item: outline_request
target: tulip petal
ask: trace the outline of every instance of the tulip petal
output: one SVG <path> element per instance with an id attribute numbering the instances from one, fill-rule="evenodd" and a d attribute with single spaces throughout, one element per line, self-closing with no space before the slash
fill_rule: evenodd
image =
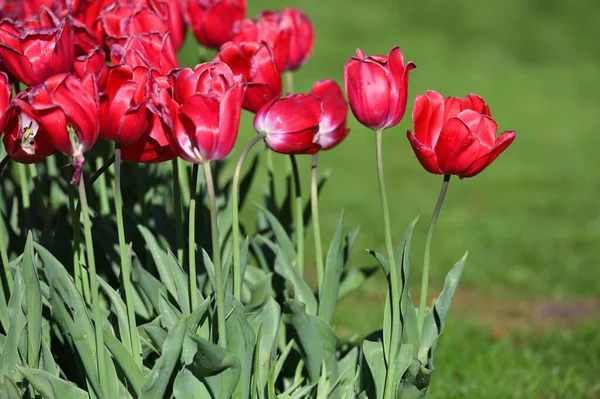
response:
<path id="1" fill-rule="evenodd" d="M 431 149 L 435 148 L 443 125 L 444 99 L 440 93 L 433 91 L 428 91 L 425 95 L 421 94 L 416 97 L 412 113 L 412 117 L 413 121 L 416 139 Z"/>
<path id="2" fill-rule="evenodd" d="M 270 134 L 289 133 L 303 131 L 309 128 L 317 128 L 323 116 L 323 108 L 321 100 L 316 96 L 309 94 L 297 94 L 287 96 L 273 103 L 266 111 L 264 122 L 260 131 Z"/>
<path id="3" fill-rule="evenodd" d="M 416 136 L 412 134 L 409 130 L 407 133 L 407 137 L 410 143 L 417 158 L 424 169 L 431 173 L 436 174 L 443 174 L 438 164 L 436 153 L 429 147 L 421 143 Z"/>
<path id="4" fill-rule="evenodd" d="M 476 136 L 463 121 L 457 118 L 450 118 L 443 126 L 435 151 L 437 157 L 440 170 L 445 174 L 453 174 L 460 175 L 478 158 L 480 149 L 480 143 Z"/>
<path id="5" fill-rule="evenodd" d="M 243 88 L 240 82 L 226 91 L 220 103 L 219 112 L 219 122 L 218 145 L 212 157 L 212 160 L 221 159 L 228 155 L 231 151 L 236 141 L 239 129 L 241 115 L 243 95 Z"/>
<path id="6" fill-rule="evenodd" d="M 497 124 L 492 118 L 478 112 L 468 109 L 461 112 L 457 117 L 461 120 L 468 126 L 469 130 L 475 134 L 483 147 L 490 149 L 493 147 L 497 130 Z"/>
<path id="7" fill-rule="evenodd" d="M 480 157 L 462 174 L 461 178 L 474 176 L 478 174 L 490 165 L 515 139 L 516 135 L 516 131 L 506 131 L 499 136 L 490 152 Z"/>
<path id="8" fill-rule="evenodd" d="M 391 83 L 390 100 L 390 107 L 387 121 L 384 128 L 389 128 L 398 124 L 402 119 L 405 113 L 407 100 L 408 80 L 408 73 L 417 66 L 414 63 L 410 62 L 405 66 L 403 57 L 398 46 L 396 46 L 390 51 L 388 59 L 389 73 Z"/>

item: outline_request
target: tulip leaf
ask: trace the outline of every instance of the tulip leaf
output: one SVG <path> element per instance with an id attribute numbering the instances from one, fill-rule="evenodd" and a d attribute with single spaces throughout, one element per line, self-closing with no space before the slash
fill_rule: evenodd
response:
<path id="1" fill-rule="evenodd" d="M 275 271 L 285 279 L 290 284 L 293 291 L 293 295 L 296 299 L 304 304 L 306 308 L 306 312 L 310 315 L 316 315 L 318 310 L 318 305 L 311 289 L 306 283 L 289 261 L 286 256 L 283 256 L 278 252 L 275 262 Z"/>
<path id="2" fill-rule="evenodd" d="M 343 269 L 342 239 L 343 235 L 343 225 L 344 215 L 342 211 L 337 226 L 326 257 L 325 270 L 321 290 L 319 294 L 318 316 L 328 323 L 330 323 L 335 307 L 338 295 L 340 280 Z"/>
<path id="3" fill-rule="evenodd" d="M 131 342 L 129 330 L 128 318 L 126 305 L 114 289 L 100 277 L 97 277 L 98 281 L 102 289 L 111 302 L 115 313 L 117 317 L 117 321 L 118 325 L 120 338 L 122 343 L 131 354 Z"/>
<path id="4" fill-rule="evenodd" d="M 245 276 L 246 276 L 244 282 L 249 288 L 250 294 L 250 298 L 245 305 L 247 311 L 253 311 L 262 308 L 265 303 L 272 297 L 273 288 L 272 287 L 272 280 L 273 274 L 270 272 L 266 272 L 262 269 L 254 267 L 248 267 Z"/>
<path id="5" fill-rule="evenodd" d="M 267 219 L 275 236 L 278 245 L 281 249 L 287 258 L 290 262 L 296 259 L 296 254 L 294 245 L 288 234 L 277 218 L 272 214 L 269 210 L 262 206 L 257 204 L 256 206 L 260 209 Z"/>
<path id="6" fill-rule="evenodd" d="M 277 353 L 277 338 L 281 321 L 281 312 L 280 307 L 276 300 L 272 297 L 265 303 L 264 307 L 257 311 L 248 315 L 249 321 L 253 328 L 257 336 L 257 344 L 255 350 L 255 364 L 253 372 L 255 383 L 261 392 L 263 392 L 268 381 L 271 364 Z"/>
<path id="7" fill-rule="evenodd" d="M 25 331 L 27 320 L 22 308 L 22 303 L 26 293 L 25 281 L 19 268 L 14 272 L 12 291 L 8 306 L 8 313 L 10 324 L 0 356 L 0 375 L 4 375 L 8 377 L 12 383 L 18 383 L 22 380 L 22 376 L 17 370 L 16 365 L 20 360 L 18 349 L 19 340 L 21 336 Z M 11 389 L 6 387 L 2 389 Z M 3 383 L 7 382 L 4 379 Z"/>
<path id="8" fill-rule="evenodd" d="M 27 336 L 28 340 L 27 351 L 27 362 L 28 366 L 34 368 L 38 367 L 41 348 L 42 334 L 42 299 L 39 280 L 35 264 L 32 233 L 29 231 L 27 237 L 22 264 L 21 264 L 25 286 L 26 294 L 25 310 L 27 319 Z"/>
<path id="9" fill-rule="evenodd" d="M 352 268 L 342 274 L 342 279 L 340 283 L 338 294 L 338 301 L 340 300 L 361 286 L 362 283 L 377 270 L 377 266 L 369 266 L 371 267 Z"/>
<path id="10" fill-rule="evenodd" d="M 20 391 L 16 384 L 6 375 L 4 373 L 2 376 L 2 381 L 0 385 L 0 397 L 8 399 L 23 399 Z"/>
<path id="11" fill-rule="evenodd" d="M 160 247 L 155 237 L 148 229 L 141 225 L 137 225 L 138 229 L 142 235 L 150 252 L 160 276 L 160 280 L 166 287 L 170 295 L 176 298 L 177 296 L 177 290 L 174 278 L 170 270 L 170 266 L 167 253 L 162 249 Z"/>
<path id="12" fill-rule="evenodd" d="M 379 253 L 373 250 L 367 250 L 367 252 L 373 256 L 377 261 L 383 272 L 386 277 L 386 279 L 389 278 L 389 264 L 387 258 Z"/>
<path id="13" fill-rule="evenodd" d="M 402 378 L 396 388 L 397 397 L 408 398 L 425 399 L 430 382 L 432 371 L 423 366 L 419 360 L 413 358 L 408 368 L 404 373 Z"/>
<path id="14" fill-rule="evenodd" d="M 233 397 L 237 399 L 246 399 L 250 397 L 250 390 L 252 374 L 252 361 L 256 337 L 251 326 L 247 321 L 243 305 L 236 300 L 231 294 L 228 294 L 225 301 L 226 314 L 230 315 L 226 318 L 227 346 L 228 350 L 237 357 L 240 363 L 240 368 L 241 374 L 239 378 L 239 383 L 232 385 L 236 388 Z"/>
<path id="15" fill-rule="evenodd" d="M 116 338 L 109 332 L 105 330 L 104 333 L 104 340 L 107 348 L 125 375 L 131 386 L 137 395 L 141 393 L 141 388 L 144 382 L 144 376 L 140 368 L 136 363 L 128 349 Z"/>
<path id="16" fill-rule="evenodd" d="M 370 397 L 375 397 L 379 399 L 383 398 L 384 388 L 385 388 L 386 366 L 384 359 L 384 347 L 382 342 L 378 341 L 371 341 L 364 339 L 362 347 L 363 353 L 371 375 L 374 386 L 375 394 L 377 396 L 367 395 Z"/>
<path id="17" fill-rule="evenodd" d="M 203 261 L 205 269 L 209 278 L 209 279 L 211 286 L 213 292 L 216 292 L 216 284 L 215 271 L 215 267 L 208 253 L 203 249 L 201 249 L 202 253 Z M 226 279 L 223 280 L 226 281 Z"/>
<path id="18" fill-rule="evenodd" d="M 189 369 L 185 367 L 179 371 L 174 381 L 173 392 L 175 398 L 200 399 L 217 398 L 209 389 L 203 378 L 197 378 Z"/>
<path id="19" fill-rule="evenodd" d="M 169 266 L 169 271 L 171 272 L 176 288 L 177 302 L 183 314 L 188 315 L 190 314 L 189 294 L 189 280 L 187 274 L 183 270 L 181 266 L 172 252 L 168 249 L 167 254 L 167 258 Z M 199 301 L 204 299 L 200 291 L 197 290 Z"/>
<path id="20" fill-rule="evenodd" d="M 160 315 L 163 322 L 167 330 L 171 330 L 179 321 L 183 316 L 179 310 L 175 308 L 166 297 L 164 292 L 160 291 L 159 294 L 159 301 Z"/>
<path id="21" fill-rule="evenodd" d="M 46 399 L 61 399 L 65 398 L 74 399 L 88 399 L 89 397 L 87 392 L 79 388 L 74 384 L 59 378 L 45 371 L 37 369 L 22 367 L 18 367 L 19 370 L 35 389 L 39 393 Z"/>
<path id="22" fill-rule="evenodd" d="M 133 262 L 132 273 L 132 282 L 139 287 L 140 294 L 144 294 L 153 307 L 156 313 L 160 314 L 159 301 L 159 292 L 168 292 L 167 288 L 161 281 L 157 279 L 151 274 L 138 262 Z"/>

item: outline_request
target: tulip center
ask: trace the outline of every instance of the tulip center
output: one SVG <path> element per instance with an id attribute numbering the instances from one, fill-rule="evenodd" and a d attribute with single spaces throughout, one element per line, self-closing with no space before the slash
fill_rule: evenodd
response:
<path id="1" fill-rule="evenodd" d="M 35 151 L 35 144 L 34 139 L 37 134 L 39 127 L 38 123 L 27 115 L 22 112 L 19 117 L 20 128 L 21 132 L 21 147 L 25 153 L 30 155 L 34 155 Z"/>
<path id="2" fill-rule="evenodd" d="M 74 124 L 70 123 L 67 123 L 66 128 L 72 146 L 73 154 L 72 153 L 73 158 L 81 157 L 83 152 L 82 146 L 79 142 L 79 138 L 77 132 L 77 128 Z"/>

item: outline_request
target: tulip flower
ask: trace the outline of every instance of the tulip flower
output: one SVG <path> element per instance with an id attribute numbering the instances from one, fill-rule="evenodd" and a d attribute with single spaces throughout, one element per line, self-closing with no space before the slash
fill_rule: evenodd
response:
<path id="1" fill-rule="evenodd" d="M 113 64 L 126 64 L 133 67 L 142 66 L 155 69 L 161 74 L 166 75 L 171 69 L 178 68 L 178 63 L 174 48 L 169 38 L 169 34 L 162 34 L 154 32 L 133 35 L 122 45 L 112 45 L 110 57 Z"/>
<path id="2" fill-rule="evenodd" d="M 163 108 L 163 122 L 172 146 L 180 157 L 190 162 L 198 164 L 224 158 L 232 149 L 237 137 L 241 113 L 243 94 L 243 87 L 240 81 L 225 64 L 217 63 L 203 68 L 199 78 L 201 85 L 198 91 L 186 98 L 184 102 L 180 104 L 172 98 L 168 91 L 164 90 L 159 93 L 159 101 Z"/>
<path id="3" fill-rule="evenodd" d="M 257 112 L 260 108 L 271 100 L 280 96 L 282 92 L 282 83 L 281 76 L 275 64 L 271 48 L 266 43 L 247 42 L 237 45 L 231 41 L 222 46 L 214 61 L 226 63 L 231 69 L 234 75 L 241 75 L 245 88 L 243 107 L 252 112 Z"/>
<path id="4" fill-rule="evenodd" d="M 4 72 L 0 72 L 0 135 L 2 134 L 3 118 L 9 106 L 11 98 L 12 87 L 10 81 L 8 77 Z"/>
<path id="5" fill-rule="evenodd" d="M 246 12 L 246 0 L 187 0 L 186 17 L 187 21 L 199 43 L 206 47 L 218 49 L 225 43 L 231 39 L 235 23 L 244 19 Z"/>
<path id="6" fill-rule="evenodd" d="M 289 27 L 282 27 L 279 20 L 271 16 L 264 15 L 257 21 L 248 19 L 238 22 L 234 27 L 234 33 L 231 41 L 239 45 L 244 42 L 265 42 L 270 46 L 273 52 L 273 57 L 278 71 L 283 72 L 287 65 L 290 48 L 292 29 Z"/>
<path id="7" fill-rule="evenodd" d="M 507 131 L 496 137 L 497 125 L 490 115 L 489 108 L 479 96 L 471 94 L 463 99 L 450 97 L 444 99 L 442 95 L 434 91 L 429 91 L 416 97 L 413 113 L 413 118 L 415 134 L 409 131 L 407 135 L 413 149 L 421 165 L 430 173 L 449 175 L 456 175 L 462 178 L 475 176 L 492 163 L 515 139 L 515 131 Z"/>
<path id="8" fill-rule="evenodd" d="M 12 76 L 29 86 L 41 83 L 50 76 L 71 71 L 74 57 L 74 47 L 72 25 L 69 17 L 60 20 L 47 8 L 43 7 L 40 12 L 37 21 L 32 21 L 19 27 L 15 25 L 10 26 L 10 22 L 5 21 L 0 33 L 0 62 Z"/>
<path id="9" fill-rule="evenodd" d="M 297 69 L 307 62 L 312 52 L 314 43 L 314 28 L 308 16 L 299 9 L 286 8 L 282 11 L 266 11 L 261 14 L 261 20 L 264 19 L 277 22 L 281 30 L 289 29 L 291 33 L 287 63 L 286 62 L 285 71 L 292 71 Z"/>
<path id="10" fill-rule="evenodd" d="M 395 46 L 390 52 L 388 56 L 365 56 L 361 50 L 357 48 L 357 56 L 349 59 L 344 68 L 344 78 L 345 88 L 352 112 L 356 118 L 361 124 L 374 130 L 383 130 L 395 126 L 403 117 L 406 109 L 407 97 L 408 75 L 409 71 L 416 67 L 412 62 L 405 63 L 399 48 Z"/>
<path id="11" fill-rule="evenodd" d="M 324 116 L 322 100 L 311 94 L 292 94 L 279 99 L 274 99 L 259 110 L 254 119 L 254 128 L 258 132 L 266 135 L 265 140 L 267 146 L 275 152 L 287 154 L 312 154 L 317 152 L 321 147 L 315 140 L 321 122 Z"/>
<path id="12" fill-rule="evenodd" d="M 346 126 L 348 106 L 341 89 L 335 81 L 328 79 L 324 79 L 314 84 L 309 93 L 321 99 L 323 106 L 323 117 L 319 124 L 319 128 L 316 143 L 320 145 L 322 150 L 327 150 L 335 147 L 348 135 L 349 130 Z"/>

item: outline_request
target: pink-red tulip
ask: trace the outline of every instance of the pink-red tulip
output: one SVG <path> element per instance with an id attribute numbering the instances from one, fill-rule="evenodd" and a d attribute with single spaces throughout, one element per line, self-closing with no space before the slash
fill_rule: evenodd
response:
<path id="1" fill-rule="evenodd" d="M 255 113 L 264 105 L 274 98 L 278 98 L 281 94 L 282 90 L 282 83 L 281 76 L 275 64 L 271 48 L 265 43 L 245 42 L 238 45 L 232 42 L 228 42 L 221 47 L 220 51 L 215 58 L 215 61 L 226 63 L 231 69 L 234 75 L 241 75 L 245 86 L 243 108 Z"/>
<path id="2" fill-rule="evenodd" d="M 279 72 L 283 72 L 287 65 L 290 48 L 292 29 L 289 27 L 282 27 L 278 18 L 264 14 L 258 21 L 246 19 L 237 23 L 234 27 L 234 33 L 232 40 L 235 44 L 240 44 L 244 42 L 265 42 L 271 47 L 275 63 Z"/>
<path id="3" fill-rule="evenodd" d="M 429 91 L 424 95 L 417 96 L 413 110 L 413 118 L 415 134 L 407 132 L 408 138 L 419 161 L 426 170 L 435 174 L 454 174 L 462 178 L 471 177 L 481 172 L 497 158 L 515 139 L 515 131 L 507 131 L 501 134 L 496 139 L 497 123 L 491 118 L 489 108 L 479 96 L 471 94 L 463 99 L 450 97 L 444 99 L 442 95 L 434 91 Z"/>
<path id="4" fill-rule="evenodd" d="M 9 73 L 17 79 L 29 86 L 37 84 L 42 82 L 52 75 L 71 71 L 74 57 L 74 41 L 71 21 L 69 17 L 59 20 L 48 8 L 43 7 L 38 15 L 37 20 L 28 22 L 24 24 L 15 24 L 11 26 L 10 21 L 3 21 L 3 25 L 0 31 L 0 62 Z"/>
<path id="5" fill-rule="evenodd" d="M 113 64 L 126 64 L 133 67 L 142 66 L 152 69 L 156 69 L 160 74 L 166 75 L 171 69 L 178 68 L 178 63 L 173 45 L 170 40 L 168 33 L 164 35 L 154 32 L 134 35 L 128 38 L 124 45 L 112 45 L 110 57 Z"/>
<path id="6" fill-rule="evenodd" d="M 357 56 L 349 59 L 344 68 L 344 76 L 345 88 L 352 112 L 356 118 L 361 124 L 374 130 L 383 130 L 394 126 L 399 123 L 405 114 L 407 99 L 408 74 L 416 65 L 411 62 L 405 63 L 399 48 L 395 46 L 390 52 L 388 56 L 365 56 L 361 50 L 357 48 Z"/>
<path id="7" fill-rule="evenodd" d="M 165 89 L 159 93 L 159 100 L 163 107 L 163 122 L 172 146 L 180 157 L 190 162 L 199 163 L 221 159 L 228 155 L 232 149 L 237 137 L 241 113 L 243 96 L 243 86 L 239 80 L 225 64 L 215 63 L 203 66 L 198 79 L 197 92 L 189 96 L 185 95 L 184 102 L 180 105 Z"/>
<path id="8" fill-rule="evenodd" d="M 261 20 L 264 19 L 271 21 L 279 26 L 281 30 L 289 29 L 291 33 L 288 56 L 285 70 L 292 71 L 297 69 L 307 62 L 313 50 L 314 40 L 315 35 L 313 26 L 307 15 L 298 9 L 287 8 L 282 11 L 272 12 L 274 11 L 266 11 L 261 14 Z"/>
<path id="9" fill-rule="evenodd" d="M 259 110 L 254 119 L 254 127 L 257 132 L 265 134 L 265 141 L 268 147 L 277 153 L 292 154 L 314 154 L 321 148 L 319 144 L 315 142 L 319 127 L 324 115 L 323 104 L 319 98 L 311 94 L 292 94 L 279 99 L 274 99 Z"/>
<path id="10" fill-rule="evenodd" d="M 4 72 L 0 72 L 0 136 L 2 133 L 2 131 L 4 116 L 8 108 L 11 98 L 12 87 L 9 80 L 8 76 Z"/>
<path id="11" fill-rule="evenodd" d="M 330 79 L 324 79 L 315 83 L 309 93 L 321 99 L 323 106 L 323 117 L 319 124 L 319 131 L 315 142 L 320 145 L 322 150 L 328 150 L 338 145 L 348 134 L 350 130 L 346 127 L 347 117 L 348 105 L 340 87 L 336 82 Z"/>
<path id="12" fill-rule="evenodd" d="M 199 43 L 207 47 L 217 49 L 231 39 L 235 23 L 244 19 L 246 12 L 246 0 L 187 0 L 186 19 Z"/>

